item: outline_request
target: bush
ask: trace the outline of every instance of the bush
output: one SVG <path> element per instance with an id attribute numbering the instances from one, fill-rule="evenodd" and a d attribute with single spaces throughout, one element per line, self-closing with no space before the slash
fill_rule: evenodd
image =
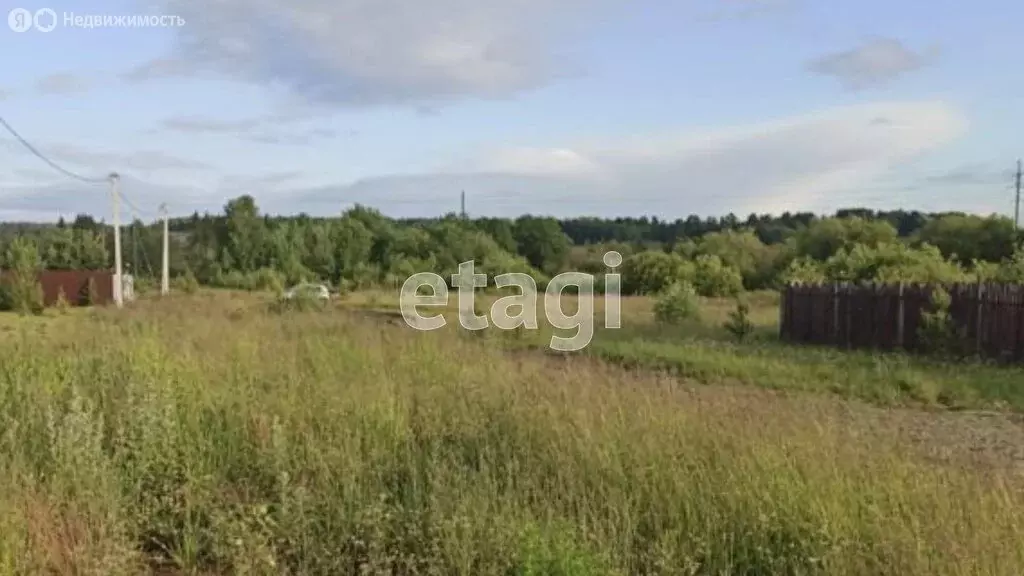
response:
<path id="1" fill-rule="evenodd" d="M 703 255 L 697 257 L 694 263 L 692 282 L 698 294 L 707 297 L 727 297 L 739 295 L 743 290 L 743 279 L 741 273 L 734 268 L 725 265 L 719 256 Z"/>
<path id="2" fill-rule="evenodd" d="M 149 294 L 157 289 L 157 281 L 149 277 L 135 276 L 133 280 L 133 288 L 136 296 Z"/>
<path id="3" fill-rule="evenodd" d="M 6 261 L 9 268 L 9 275 L 4 279 L 2 288 L 3 296 L 0 300 L 6 310 L 12 310 L 22 314 L 41 314 L 44 308 L 43 292 L 37 276 L 42 267 L 41 259 L 37 246 L 31 240 L 16 238 L 10 245 L 6 253 Z"/>
<path id="4" fill-rule="evenodd" d="M 825 269 L 829 280 L 839 282 L 871 282 L 890 283 L 909 282 L 932 283 L 948 283 L 965 281 L 969 277 L 957 263 L 945 259 L 937 247 L 926 245 L 912 247 L 902 243 L 887 243 L 873 247 L 858 245 L 849 250 L 842 249 L 825 263 Z"/>
<path id="5" fill-rule="evenodd" d="M 289 298 L 282 296 L 278 297 L 271 305 L 270 310 L 277 313 L 320 311 L 326 309 L 326 301 L 320 299 L 304 293 L 300 292 Z"/>
<path id="6" fill-rule="evenodd" d="M 659 251 L 647 251 L 626 258 L 621 266 L 622 284 L 622 289 L 625 294 L 641 295 L 646 294 L 654 294 L 666 289 L 675 283 L 687 280 L 692 276 L 692 265 L 681 257 L 675 254 L 669 254 Z"/>
<path id="7" fill-rule="evenodd" d="M 921 348 L 925 351 L 937 354 L 948 354 L 957 353 L 961 348 L 957 330 L 949 312 L 951 298 L 948 292 L 941 288 L 934 288 L 931 297 L 931 311 L 923 313 L 918 334 Z"/>
<path id="8" fill-rule="evenodd" d="M 199 283 L 191 269 L 186 269 L 185 273 L 181 277 L 175 278 L 174 284 L 176 288 L 186 294 L 193 294 L 197 292 L 199 288 Z"/>
<path id="9" fill-rule="evenodd" d="M 693 285 L 687 282 L 677 282 L 659 294 L 654 303 L 654 315 L 657 322 L 668 325 L 677 325 L 686 320 L 699 318 L 700 310 L 698 295 Z"/>
<path id="10" fill-rule="evenodd" d="M 0 309 L 15 312 L 22 315 L 42 315 L 44 308 L 44 296 L 41 284 L 32 277 L 28 277 L 21 275 L 14 275 L 5 280 L 0 287 Z"/>
<path id="11" fill-rule="evenodd" d="M 59 290 L 58 297 L 55 306 L 58 311 L 62 314 L 66 314 L 69 308 L 70 308 L 70 304 L 67 298 L 66 293 L 62 285 Z"/>
<path id="12" fill-rule="evenodd" d="M 738 300 L 736 309 L 732 312 L 730 312 L 728 321 L 724 324 L 724 328 L 739 341 L 742 342 L 754 331 L 754 326 L 752 322 L 749 318 L 749 304 L 744 300 Z"/>
<path id="13" fill-rule="evenodd" d="M 801 257 L 793 260 L 780 275 L 779 279 L 783 285 L 796 284 L 817 284 L 826 282 L 827 278 L 822 264 L 808 257 Z"/>
<path id="14" fill-rule="evenodd" d="M 262 268 L 248 275 L 248 289 L 251 291 L 269 291 L 280 295 L 284 289 L 284 279 L 280 273 L 273 269 L 269 268 Z"/>

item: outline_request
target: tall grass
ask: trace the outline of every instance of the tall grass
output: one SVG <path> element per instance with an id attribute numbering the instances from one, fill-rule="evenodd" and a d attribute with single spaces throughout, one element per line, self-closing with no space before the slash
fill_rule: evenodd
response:
<path id="1" fill-rule="evenodd" d="M 1024 574 L 1024 491 L 1008 469 L 926 461 L 892 436 L 852 428 L 810 402 L 770 405 L 725 392 L 711 401 L 696 402 L 673 380 L 579 360 L 556 364 L 535 356 L 510 356 L 484 340 L 395 328 L 335 311 L 272 313 L 256 301 L 197 297 L 144 304 L 132 311 L 99 311 L 21 324 L 0 335 L 0 572 L 24 574 L 248 573 L 261 574 Z"/>
<path id="2" fill-rule="evenodd" d="M 619 329 L 604 329 L 604 301 L 600 296 L 592 301 L 596 330 L 591 344 L 581 352 L 628 367 L 662 370 L 693 381 L 709 384 L 741 384 L 772 389 L 827 393 L 888 406 L 907 405 L 969 409 L 973 408 L 1024 411 L 1024 372 L 1023 368 L 978 361 L 956 362 L 892 352 L 852 351 L 819 346 L 787 345 L 778 341 L 778 294 L 763 292 L 748 294 L 753 333 L 741 344 L 724 327 L 737 303 L 730 299 L 700 299 L 699 317 L 675 326 L 655 322 L 652 299 L 643 297 L 623 298 L 621 306 L 622 325 Z M 553 330 L 545 321 L 543 301 L 538 302 L 539 330 L 517 334 L 501 333 L 509 346 L 548 349 L 552 335 L 572 336 L 573 330 Z M 377 309 L 397 309 L 397 296 L 394 292 L 352 296 L 348 304 L 363 307 L 371 297 Z M 460 331 L 454 295 L 445 313 L 449 326 L 444 329 L 453 334 Z M 563 304 L 565 313 L 574 314 L 578 308 L 574 297 L 565 297 Z M 480 294 L 480 308 L 488 310 L 496 295 Z"/>

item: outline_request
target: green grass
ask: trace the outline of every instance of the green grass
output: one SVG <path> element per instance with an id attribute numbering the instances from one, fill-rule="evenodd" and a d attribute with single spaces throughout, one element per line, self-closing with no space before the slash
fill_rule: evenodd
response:
<path id="1" fill-rule="evenodd" d="M 741 384 L 771 389 L 822 392 L 884 405 L 921 405 L 959 409 L 995 409 L 1024 410 L 1024 368 L 981 362 L 950 362 L 893 352 L 853 351 L 815 346 L 788 345 L 778 341 L 778 295 L 773 293 L 748 294 L 755 331 L 745 343 L 737 343 L 723 327 L 736 302 L 729 299 L 701 299 L 701 318 L 675 327 L 656 324 L 650 298 L 639 297 L 624 298 L 621 307 L 622 326 L 618 329 L 604 329 L 604 301 L 598 297 L 594 302 L 596 331 L 592 342 L 582 353 L 629 367 L 666 371 L 689 380 L 707 384 Z M 541 301 L 538 316 L 541 329 L 518 334 L 490 330 L 489 337 L 503 340 L 506 346 L 548 350 L 552 334 L 570 336 L 572 331 L 554 330 L 546 324 Z M 389 292 L 354 294 L 346 305 L 394 312 L 397 308 L 397 294 Z M 459 331 L 456 298 L 452 296 L 449 310 L 445 314 L 449 324 L 444 330 Z M 485 311 L 496 298 L 493 294 L 478 297 Z M 568 315 L 577 311 L 572 298 L 566 298 L 565 310 Z"/>
<path id="2" fill-rule="evenodd" d="M 726 391 L 698 402 L 674 380 L 574 358 L 558 364 L 536 354 L 512 355 L 494 339 L 418 332 L 359 317 L 336 307 L 326 311 L 276 312 L 254 298 L 222 292 L 51 319 L 45 331 L 27 320 L 0 335 L 0 572 L 76 574 L 568 574 L 1024 574 L 1024 492 L 1013 470 L 926 459 L 886 426 L 843 420 L 811 399 L 774 400 Z"/>

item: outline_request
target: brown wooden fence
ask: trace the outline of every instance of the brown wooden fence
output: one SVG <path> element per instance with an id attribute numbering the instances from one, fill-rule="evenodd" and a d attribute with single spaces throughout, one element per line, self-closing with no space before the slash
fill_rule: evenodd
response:
<path id="1" fill-rule="evenodd" d="M 923 314 L 931 310 L 932 285 L 866 285 L 826 284 L 822 285 L 792 285 L 784 289 L 780 307 L 780 336 L 785 341 L 853 348 L 903 349 L 919 352 L 923 347 L 920 335 Z M 1024 285 L 957 284 L 944 286 L 951 299 L 949 313 L 965 351 L 1003 360 L 1024 361 Z"/>
<path id="2" fill-rule="evenodd" d="M 94 280 L 96 291 L 94 305 L 103 305 L 113 301 L 113 272 L 106 270 L 47 270 L 38 273 L 38 279 L 43 289 L 45 306 L 51 306 L 56 303 L 62 288 L 68 302 L 73 305 L 80 305 L 88 294 L 88 285 L 90 278 Z M 0 273 L 0 278 L 7 276 L 10 272 L 4 271 Z"/>

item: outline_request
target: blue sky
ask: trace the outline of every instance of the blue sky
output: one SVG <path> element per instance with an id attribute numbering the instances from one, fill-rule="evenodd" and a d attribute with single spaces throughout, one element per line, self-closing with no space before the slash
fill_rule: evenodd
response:
<path id="1" fill-rule="evenodd" d="M 51 9 L 59 16 L 55 30 L 14 32 L 0 22 L 0 115 L 50 158 L 84 176 L 122 173 L 125 194 L 148 216 L 164 201 L 175 214 L 218 209 L 230 198 L 248 192 L 269 213 L 336 214 L 357 201 L 394 216 L 434 215 L 457 210 L 464 189 L 471 215 L 655 215 L 663 218 L 807 210 L 826 211 L 849 206 L 1008 213 L 1013 209 L 1012 168 L 1021 151 L 1014 136 L 1024 121 L 1024 75 L 1017 74 L 1024 6 L 1006 1 L 758 0 L 508 0 L 499 3 L 476 0 L 17 0 L 20 9 Z M 4 135 L 0 139 L 0 217 L 47 221 L 85 211 L 110 220 L 107 190 L 63 177 Z M 87 28 L 64 25 L 64 17 L 166 15 L 172 26 Z"/>

